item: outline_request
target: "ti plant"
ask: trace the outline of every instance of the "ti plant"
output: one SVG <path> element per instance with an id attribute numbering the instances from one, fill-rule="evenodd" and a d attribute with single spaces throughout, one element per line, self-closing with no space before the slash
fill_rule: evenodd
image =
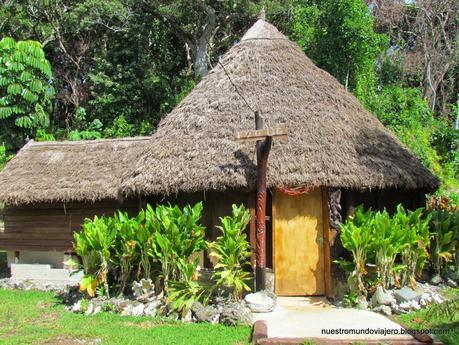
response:
<path id="1" fill-rule="evenodd" d="M 378 275 L 378 281 L 384 289 L 388 289 L 394 279 L 395 283 L 397 279 L 394 271 L 395 261 L 397 256 L 402 250 L 404 246 L 403 238 L 402 234 L 404 230 L 403 228 L 395 225 L 386 210 L 374 213 L 374 227 L 371 232 L 373 240 L 372 241 L 372 246 L 375 252 L 375 262 Z"/>
<path id="2" fill-rule="evenodd" d="M 410 286 L 414 289 L 416 286 L 416 277 L 420 275 L 428 258 L 428 253 L 427 249 L 430 240 L 429 227 L 430 216 L 422 218 L 424 209 L 420 208 L 413 212 L 405 210 L 402 205 L 398 205 L 397 210 L 393 218 L 394 227 L 398 228 L 400 233 L 402 244 L 403 244 L 401 253 L 402 265 L 401 276 L 402 284 Z"/>
<path id="3" fill-rule="evenodd" d="M 251 291 L 247 283 L 250 279 L 250 274 L 244 269 L 250 266 L 249 259 L 251 255 L 250 245 L 244 232 L 250 220 L 250 213 L 243 205 L 237 206 L 232 204 L 232 216 L 228 216 L 221 218 L 221 226 L 217 226 L 221 231 L 221 235 L 209 246 L 213 251 L 209 254 L 217 259 L 216 270 L 214 277 L 219 285 L 227 287 L 233 290 L 233 298 L 239 300 L 243 291 Z"/>
<path id="4" fill-rule="evenodd" d="M 198 270 L 199 258 L 195 258 L 194 260 L 189 260 L 181 258 L 177 261 L 177 266 L 181 273 L 181 279 L 176 281 L 174 280 L 169 281 L 168 294 L 168 301 L 172 309 L 180 313 L 184 317 L 185 317 L 195 302 L 200 302 L 204 304 L 207 304 L 212 292 L 211 286 L 206 286 L 199 282 L 198 277 L 199 277 Z"/>
<path id="5" fill-rule="evenodd" d="M 430 227 L 430 231 L 432 235 L 432 240 L 430 246 L 430 253 L 432 265 L 436 273 L 440 274 L 444 268 L 446 263 L 453 260 L 458 261 L 457 253 L 459 238 L 459 212 L 455 211 L 452 212 L 442 209 L 430 211 L 431 218 Z M 457 270 L 457 266 L 458 262 L 456 262 L 456 272 Z"/>
<path id="6" fill-rule="evenodd" d="M 179 264 L 180 259 L 188 259 L 200 251 L 207 249 L 207 243 L 205 239 L 205 229 L 200 223 L 202 211 L 202 203 L 199 203 L 192 207 L 188 205 L 182 209 L 178 207 L 159 205 L 154 209 L 147 207 L 147 219 L 146 226 L 152 229 L 153 236 L 151 240 L 151 255 L 158 260 L 161 266 L 161 273 L 166 289 L 170 280 L 178 281 L 182 278 L 183 273 Z"/>
<path id="7" fill-rule="evenodd" d="M 116 236 L 116 230 L 110 223 L 106 217 L 96 217 L 92 220 L 86 218 L 82 231 L 74 235 L 75 241 L 75 247 L 78 254 L 85 260 L 88 265 L 86 269 L 86 274 L 80 285 L 80 289 L 87 292 L 92 298 L 95 294 L 95 290 L 99 284 L 102 284 L 105 294 L 109 297 L 108 273 L 111 256 L 111 249 L 114 243 Z"/>
<path id="8" fill-rule="evenodd" d="M 136 261 L 138 257 L 138 253 L 137 249 L 138 245 L 137 236 L 137 232 L 140 227 L 141 218 L 139 217 L 132 218 L 126 213 L 119 211 L 113 217 L 112 223 L 116 230 L 117 235 L 114 244 L 114 249 L 113 262 L 118 269 L 119 267 L 119 295 L 123 294 L 124 291 L 132 273 L 133 265 Z"/>
<path id="9" fill-rule="evenodd" d="M 366 263 L 371 251 L 371 241 L 373 240 L 371 232 L 374 220 L 372 216 L 371 210 L 364 212 L 362 207 L 360 206 L 355 209 L 355 214 L 351 217 L 343 224 L 341 224 L 341 240 L 344 248 L 350 251 L 353 257 L 354 270 L 351 275 L 350 279 L 356 289 L 359 296 L 366 296 L 366 288 L 364 282 L 364 277 L 367 273 L 366 268 Z"/>

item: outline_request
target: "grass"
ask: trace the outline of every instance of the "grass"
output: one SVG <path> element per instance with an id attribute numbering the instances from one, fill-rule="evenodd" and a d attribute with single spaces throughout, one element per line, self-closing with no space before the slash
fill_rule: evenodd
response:
<path id="1" fill-rule="evenodd" d="M 437 338 L 441 340 L 446 345 L 454 345 L 459 344 L 459 310 L 456 302 L 455 309 L 447 311 L 446 308 L 446 304 L 437 305 L 433 305 L 428 308 L 418 311 L 400 315 L 394 316 L 394 320 L 401 323 L 406 327 L 410 329 L 437 329 L 448 330 L 446 334 L 435 334 Z M 459 298 L 459 288 L 449 288 L 442 291 L 443 295 L 450 300 Z"/>
<path id="2" fill-rule="evenodd" d="M 91 316 L 86 316 L 69 312 L 63 307 L 52 293 L 35 291 L 13 291 L 0 289 L 0 344 L 46 344 L 57 345 L 96 344 L 101 340 L 100 344 L 118 344 L 127 345 L 131 344 L 178 345 L 206 345 L 204 344 L 223 345 L 231 344 L 236 345 L 249 344 L 250 327 L 246 326 L 228 327 L 222 325 L 170 322 L 162 321 L 146 317 L 125 317 L 110 313 L 102 313 Z"/>

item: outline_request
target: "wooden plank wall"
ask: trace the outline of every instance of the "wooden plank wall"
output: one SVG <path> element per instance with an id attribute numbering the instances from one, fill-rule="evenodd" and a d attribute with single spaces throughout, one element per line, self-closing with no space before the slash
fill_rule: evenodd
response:
<path id="1" fill-rule="evenodd" d="M 4 212 L 4 231 L 0 233 L 0 249 L 7 250 L 56 251 L 72 251 L 73 232 L 79 230 L 85 218 L 92 218 L 96 215 L 112 215 L 116 210 L 120 209 L 134 215 L 138 212 L 139 206 L 139 200 L 130 200 L 122 203 L 117 201 L 107 201 L 92 203 L 60 203 L 38 204 L 5 207 Z"/>

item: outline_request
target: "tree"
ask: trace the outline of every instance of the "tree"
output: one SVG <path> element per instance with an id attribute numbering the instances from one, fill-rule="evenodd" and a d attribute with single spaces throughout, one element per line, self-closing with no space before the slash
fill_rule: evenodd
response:
<path id="1" fill-rule="evenodd" d="M 169 25 L 186 52 L 189 72 L 193 71 L 197 81 L 206 74 L 209 66 L 220 52 L 227 50 L 246 28 L 248 23 L 254 19 L 260 10 L 260 5 L 258 1 L 242 0 L 230 0 L 226 1 L 212 0 L 153 0 L 145 2 L 145 9 Z"/>
<path id="2" fill-rule="evenodd" d="M 10 148 L 17 148 L 24 135 L 31 134 L 38 128 L 49 126 L 49 113 L 54 95 L 54 89 L 52 85 L 52 76 L 50 63 L 46 59 L 40 43 L 33 41 L 22 41 L 16 42 L 13 38 L 5 37 L 0 42 L 0 142 L 8 140 Z M 20 132 L 15 128 L 20 127 Z M 13 143 L 10 138 L 13 137 Z"/>
<path id="3" fill-rule="evenodd" d="M 374 90 L 376 59 L 386 46 L 387 41 L 386 36 L 375 32 L 373 28 L 373 18 L 368 7 L 363 0 L 298 0 L 294 12 L 293 38 L 298 42 L 308 56 L 320 67 L 326 70 L 338 79 L 346 88 L 352 90 L 363 102 L 367 98 L 366 94 Z"/>
<path id="4" fill-rule="evenodd" d="M 459 10 L 459 2 L 452 0 L 418 0 L 409 2 L 402 0 L 383 0 L 375 9 L 375 16 L 378 29 L 388 32 L 391 38 L 391 44 L 395 50 L 403 51 L 404 57 L 402 62 L 409 75 L 415 75 L 414 81 L 418 83 L 409 85 L 415 87 L 422 87 L 423 95 L 428 101 L 432 110 L 448 113 L 449 104 L 457 102 L 457 58 L 459 51 L 459 46 L 457 40 L 457 14 Z"/>

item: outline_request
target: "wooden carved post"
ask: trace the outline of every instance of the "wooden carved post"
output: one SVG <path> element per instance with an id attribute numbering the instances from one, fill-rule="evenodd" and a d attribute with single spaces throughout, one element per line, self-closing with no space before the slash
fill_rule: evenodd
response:
<path id="1" fill-rule="evenodd" d="M 272 142 L 272 137 L 269 136 L 262 140 L 257 141 L 256 145 L 257 153 L 257 189 L 256 212 L 256 217 L 257 221 L 256 228 L 256 241 L 257 245 L 256 252 L 256 280 L 257 290 L 265 289 L 266 248 L 266 211 L 267 189 L 266 184 L 267 166 L 268 158 Z M 255 114 L 256 130 L 259 130 L 263 129 L 263 119 L 257 111 Z"/>
<path id="2" fill-rule="evenodd" d="M 252 141 L 256 141 L 257 159 L 257 195 L 255 208 L 256 218 L 256 260 L 256 286 L 257 290 L 265 289 L 266 259 L 266 206 L 267 194 L 266 179 L 268 158 L 272 143 L 273 138 L 285 141 L 288 137 L 288 127 L 280 127 L 264 129 L 263 119 L 257 110 L 255 113 L 256 131 L 243 131 L 236 133 L 236 140 L 241 142 Z"/>

